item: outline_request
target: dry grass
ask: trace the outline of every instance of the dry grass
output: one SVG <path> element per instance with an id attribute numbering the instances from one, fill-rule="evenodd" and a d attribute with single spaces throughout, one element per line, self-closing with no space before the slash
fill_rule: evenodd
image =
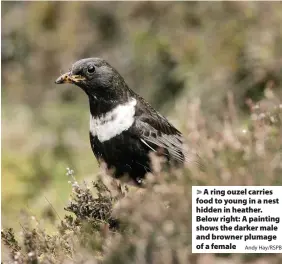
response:
<path id="1" fill-rule="evenodd" d="M 238 121 L 238 117 L 230 95 L 229 105 L 225 115 L 225 119 L 213 126 L 201 113 L 199 103 L 189 105 L 189 132 L 187 139 L 201 154 L 205 167 L 204 171 L 188 167 L 182 170 L 177 170 L 170 172 L 156 172 L 157 177 L 148 174 L 147 188 L 141 191 L 134 188 L 124 190 L 113 181 L 107 182 L 108 176 L 100 175 L 102 180 L 91 184 L 84 183 L 79 185 L 74 179 L 72 183 L 72 196 L 69 204 L 65 209 L 73 214 L 66 215 L 57 228 L 55 234 L 50 235 L 34 220 L 26 215 L 21 234 L 19 238 L 15 238 L 11 229 L 2 232 L 2 239 L 10 255 L 4 263 L 135 263 L 141 264 L 150 263 L 189 263 L 193 264 L 210 263 L 282 263 L 281 255 L 272 254 L 210 255 L 191 254 L 191 185 L 281 185 L 282 159 L 281 153 L 282 139 L 282 104 L 271 90 L 266 89 L 266 97 L 255 105 L 250 103 L 250 114 L 243 128 Z"/>

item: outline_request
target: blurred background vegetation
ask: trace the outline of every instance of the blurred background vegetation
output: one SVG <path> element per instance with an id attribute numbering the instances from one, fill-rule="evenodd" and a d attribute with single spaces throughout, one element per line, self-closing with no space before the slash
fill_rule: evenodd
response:
<path id="1" fill-rule="evenodd" d="M 191 103 L 200 101 L 202 114 L 213 126 L 213 132 L 221 131 L 220 123 L 227 119 L 227 111 L 236 111 L 237 127 L 243 129 L 248 127 L 250 107 L 258 102 L 267 109 L 269 105 L 277 103 L 281 97 L 282 63 L 282 3 L 276 2 L 86 2 L 2 2 L 2 195 L 2 225 L 20 229 L 18 217 L 23 209 L 43 219 L 55 208 L 58 215 L 63 215 L 63 209 L 71 191 L 66 174 L 66 167 L 73 169 L 78 180 L 95 178 L 98 168 L 97 163 L 91 151 L 88 136 L 88 122 L 89 114 L 87 97 L 77 88 L 71 85 L 57 86 L 53 82 L 63 72 L 67 71 L 76 60 L 87 57 L 102 57 L 118 70 L 131 88 L 140 94 L 165 115 L 189 137 L 191 125 L 187 106 Z"/>

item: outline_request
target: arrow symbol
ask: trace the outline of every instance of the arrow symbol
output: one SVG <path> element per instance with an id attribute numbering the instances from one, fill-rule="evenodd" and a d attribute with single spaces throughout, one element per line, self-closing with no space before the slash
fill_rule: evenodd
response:
<path id="1" fill-rule="evenodd" d="M 201 194 L 203 192 L 201 190 L 197 190 L 197 194 Z"/>

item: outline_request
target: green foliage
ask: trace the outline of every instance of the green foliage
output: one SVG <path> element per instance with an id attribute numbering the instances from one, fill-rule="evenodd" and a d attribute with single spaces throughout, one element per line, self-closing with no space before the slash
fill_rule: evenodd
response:
<path id="1" fill-rule="evenodd" d="M 19 263 L 102 263 L 216 263 L 221 262 L 254 264 L 259 262 L 281 264 L 280 256 L 256 255 L 252 258 L 246 255 L 228 255 L 225 261 L 214 255 L 190 255 L 191 185 L 282 185 L 281 152 L 281 105 L 282 5 L 278 2 L 267 3 L 249 2 L 87 2 L 3 2 L 2 8 L 2 225 L 8 228 L 2 232 L 3 253 L 9 256 L 2 262 Z M 157 177 L 150 177 L 146 190 L 123 191 L 118 187 L 96 181 L 98 167 L 90 148 L 87 129 L 89 115 L 87 98 L 77 87 L 57 86 L 53 83 L 60 73 L 68 70 L 72 63 L 83 57 L 102 57 L 109 61 L 124 77 L 129 86 L 144 97 L 163 113 L 167 114 L 179 129 L 184 132 L 188 146 L 196 150 L 203 159 L 205 170 L 201 171 L 189 167 L 183 170 L 166 173 L 156 172 Z M 72 167 L 77 172 L 77 181 L 93 179 L 96 184 L 66 184 L 65 167 Z M 19 224 L 18 218 L 22 209 L 29 212 Z M 72 196 L 69 205 L 64 209 L 70 191 Z"/>

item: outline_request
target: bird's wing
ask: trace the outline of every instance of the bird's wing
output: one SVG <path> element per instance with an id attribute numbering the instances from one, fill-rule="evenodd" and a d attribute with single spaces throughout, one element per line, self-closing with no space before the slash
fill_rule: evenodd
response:
<path id="1" fill-rule="evenodd" d="M 148 146 L 151 150 L 155 151 L 164 150 L 164 154 L 168 156 L 169 160 L 171 159 L 183 163 L 185 159 L 182 148 L 182 137 L 180 132 L 176 129 L 164 118 L 159 117 L 145 116 L 147 117 L 140 117 L 135 120 L 135 128 L 142 142 Z"/>
<path id="2" fill-rule="evenodd" d="M 131 128 L 130 128 L 133 134 L 140 138 L 141 142 L 147 146 L 150 150 L 157 152 L 161 149 L 165 150 L 164 154 L 167 156 L 169 161 L 172 160 L 178 163 L 194 163 L 198 165 L 201 163 L 199 157 L 196 153 L 189 149 L 183 144 L 183 137 L 180 131 L 179 131 L 163 116 L 151 107 L 152 106 L 141 97 L 130 90 L 131 95 L 138 98 L 138 102 L 135 109 L 135 120 Z"/>

